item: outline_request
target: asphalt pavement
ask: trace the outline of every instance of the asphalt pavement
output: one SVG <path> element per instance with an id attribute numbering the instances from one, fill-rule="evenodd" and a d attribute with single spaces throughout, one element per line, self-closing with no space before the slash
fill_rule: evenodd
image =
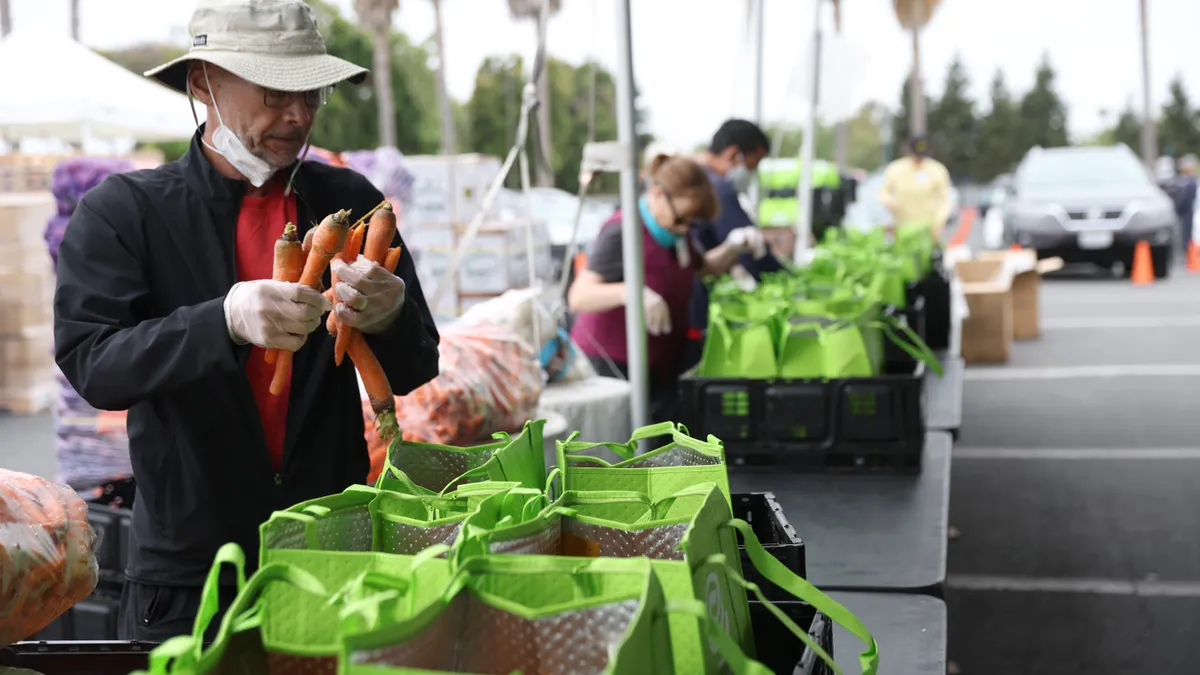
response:
<path id="1" fill-rule="evenodd" d="M 1145 288 L 1085 270 L 1070 270 L 1042 284 L 1042 338 L 1015 344 L 1010 363 L 997 367 L 969 367 L 965 381 L 963 423 L 952 466 L 950 522 L 960 533 L 948 548 L 949 656 L 963 675 L 1168 675 L 1197 673 L 1200 648 L 1193 631 L 1200 609 L 1200 444 L 1196 439 L 1200 421 L 1200 276 L 1180 270 L 1169 280 Z"/>

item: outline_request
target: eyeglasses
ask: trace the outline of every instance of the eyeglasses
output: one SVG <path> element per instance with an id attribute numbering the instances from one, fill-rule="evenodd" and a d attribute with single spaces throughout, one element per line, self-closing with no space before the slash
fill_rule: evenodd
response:
<path id="1" fill-rule="evenodd" d="M 300 92 L 289 92 L 267 89 L 263 89 L 265 107 L 273 109 L 279 109 L 286 108 L 300 97 L 306 106 L 313 109 L 325 106 L 329 101 L 334 90 L 333 85 L 312 90 Z"/>
<path id="2" fill-rule="evenodd" d="M 668 225 L 672 227 L 680 225 L 690 225 L 691 219 L 686 219 L 681 218 L 679 212 L 671 195 L 660 185 L 657 186 L 663 195 L 672 214 L 673 222 Z"/>

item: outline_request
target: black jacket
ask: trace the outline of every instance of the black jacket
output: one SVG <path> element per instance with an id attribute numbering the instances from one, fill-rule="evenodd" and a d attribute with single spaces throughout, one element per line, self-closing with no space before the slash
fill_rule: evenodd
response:
<path id="1" fill-rule="evenodd" d="M 335 368 L 330 337 L 322 324 L 295 355 L 282 466 L 278 473 L 271 464 L 257 408 L 244 368 L 250 347 L 234 345 L 227 332 L 222 300 L 236 280 L 235 253 L 236 224 L 246 183 L 222 177 L 202 153 L 196 137 L 184 158 L 157 169 L 114 175 L 86 195 L 73 214 L 61 245 L 54 303 L 56 360 L 68 380 L 86 401 L 100 410 L 127 410 L 130 453 L 138 491 L 133 517 L 128 577 L 143 584 L 200 586 L 219 546 L 231 541 L 242 545 L 253 568 L 258 558 L 258 527 L 273 511 L 365 481 L 369 465 L 357 378 L 349 358 Z M 438 336 L 406 246 L 396 272 L 407 284 L 406 307 L 386 334 L 367 337 L 397 395 L 404 395 L 438 374 Z M 365 178 L 349 170 L 305 161 L 296 174 L 294 185 L 301 235 L 328 214 L 344 207 L 359 217 L 384 199 Z"/>

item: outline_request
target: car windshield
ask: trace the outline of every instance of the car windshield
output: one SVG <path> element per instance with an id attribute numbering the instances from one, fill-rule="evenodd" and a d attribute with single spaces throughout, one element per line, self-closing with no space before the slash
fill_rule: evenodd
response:
<path id="1" fill-rule="evenodd" d="M 1017 182 L 1021 189 L 1037 189 L 1061 186 L 1134 186 L 1150 184 L 1150 178 L 1137 159 L 1126 153 L 1114 151 L 1068 151 L 1064 152 L 1048 152 L 1030 159 L 1021 167 L 1017 177 Z"/>

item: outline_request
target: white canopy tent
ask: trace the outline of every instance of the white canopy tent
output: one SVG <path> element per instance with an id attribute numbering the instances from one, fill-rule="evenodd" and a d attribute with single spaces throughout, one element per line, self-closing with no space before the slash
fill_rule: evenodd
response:
<path id="1" fill-rule="evenodd" d="M 167 141 L 189 138 L 196 129 L 187 97 L 131 72 L 64 35 L 15 30 L 0 45 L 0 95 L 0 140 L 13 142 L 24 139 L 53 139 L 75 143 L 99 140 Z M 198 106 L 197 114 L 204 120 L 203 106 Z"/>

